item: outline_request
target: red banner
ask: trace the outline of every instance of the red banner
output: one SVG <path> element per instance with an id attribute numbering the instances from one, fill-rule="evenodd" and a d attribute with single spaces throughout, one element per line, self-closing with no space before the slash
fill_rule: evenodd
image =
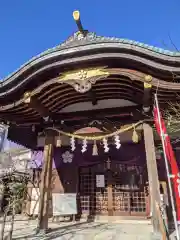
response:
<path id="1" fill-rule="evenodd" d="M 176 201 L 177 221 L 180 222 L 180 178 L 179 171 L 177 163 L 173 149 L 171 143 L 170 138 L 167 133 L 167 129 L 166 128 L 165 123 L 160 113 L 160 121 L 159 123 L 158 116 L 158 111 L 156 107 L 154 109 L 154 118 L 156 129 L 161 139 L 161 141 L 164 141 L 165 147 L 165 153 L 170 165 L 171 169 L 171 173 L 173 181 L 174 192 L 174 196 Z M 161 135 L 160 127 L 160 123 L 161 122 L 162 132 L 163 138 Z"/>

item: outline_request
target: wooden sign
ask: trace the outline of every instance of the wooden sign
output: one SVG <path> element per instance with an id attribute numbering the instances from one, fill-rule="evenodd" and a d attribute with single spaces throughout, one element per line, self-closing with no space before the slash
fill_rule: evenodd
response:
<path id="1" fill-rule="evenodd" d="M 96 187 L 104 188 L 105 186 L 105 176 L 103 175 L 96 175 Z"/>
<path id="2" fill-rule="evenodd" d="M 59 193 L 53 193 L 53 216 L 57 216 L 64 215 L 62 216 L 68 215 L 77 214 L 77 208 L 76 197 L 76 193 L 63 193 L 65 194 Z"/>

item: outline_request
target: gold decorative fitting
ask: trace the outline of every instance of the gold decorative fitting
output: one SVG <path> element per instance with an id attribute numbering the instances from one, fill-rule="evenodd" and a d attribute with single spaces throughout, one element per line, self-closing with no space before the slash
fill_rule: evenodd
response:
<path id="1" fill-rule="evenodd" d="M 79 78 L 79 79 L 84 80 L 87 78 L 87 71 L 83 70 L 81 70 L 78 72 Z"/>
<path id="2" fill-rule="evenodd" d="M 151 82 L 152 80 L 152 76 L 150 75 L 146 75 L 145 78 L 146 83 L 147 82 Z"/>
<path id="3" fill-rule="evenodd" d="M 78 10 L 74 10 L 76 11 L 73 11 L 73 17 L 75 21 L 78 21 L 80 18 L 80 12 Z"/>
<path id="4" fill-rule="evenodd" d="M 134 128 L 132 137 L 132 141 L 135 143 L 138 143 L 139 139 L 137 132 L 135 128 L 134 126 Z"/>
<path id="5" fill-rule="evenodd" d="M 30 92 L 26 92 L 24 95 L 24 103 L 30 103 L 31 97 L 31 93 Z"/>
<path id="6" fill-rule="evenodd" d="M 144 87 L 145 89 L 152 88 L 152 84 L 150 84 L 146 82 L 144 82 Z"/>
<path id="7" fill-rule="evenodd" d="M 103 68 L 92 68 L 77 70 L 65 73 L 60 76 L 59 81 L 61 83 L 66 83 L 72 86 L 77 91 L 81 93 L 84 93 L 90 90 L 92 86 L 92 84 L 95 84 L 97 80 L 106 78 L 109 76 L 109 72 L 102 67 Z"/>

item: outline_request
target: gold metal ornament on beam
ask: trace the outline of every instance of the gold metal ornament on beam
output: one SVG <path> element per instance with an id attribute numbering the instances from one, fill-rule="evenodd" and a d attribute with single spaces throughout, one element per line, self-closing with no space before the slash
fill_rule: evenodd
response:
<path id="1" fill-rule="evenodd" d="M 26 103 L 26 104 L 30 103 L 31 99 L 31 93 L 30 92 L 26 92 L 25 94 L 24 92 L 24 103 Z"/>
<path id="2" fill-rule="evenodd" d="M 152 88 L 152 83 L 151 85 L 152 80 L 152 76 L 150 75 L 146 75 L 144 78 L 145 82 L 144 83 L 144 87 L 145 89 Z"/>
<path id="3" fill-rule="evenodd" d="M 144 83 L 144 87 L 145 89 L 152 88 L 152 84 L 145 82 Z"/>
<path id="4" fill-rule="evenodd" d="M 152 82 L 152 76 L 150 75 L 146 75 L 144 78 L 145 82 L 149 82 L 148 83 Z"/>
<path id="5" fill-rule="evenodd" d="M 97 80 L 106 78 L 109 76 L 109 72 L 105 69 L 104 68 L 106 67 L 102 67 L 100 68 L 89 68 L 71 71 L 65 73 L 60 76 L 58 82 L 61 83 L 66 83 L 72 86 L 77 92 L 84 93 L 90 90 L 93 84 L 95 84 Z"/>

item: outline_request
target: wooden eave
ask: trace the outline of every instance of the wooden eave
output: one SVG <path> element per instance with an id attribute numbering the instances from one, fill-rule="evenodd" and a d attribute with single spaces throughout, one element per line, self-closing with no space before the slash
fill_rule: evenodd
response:
<path id="1" fill-rule="evenodd" d="M 33 89 L 31 88 L 31 97 L 35 97 L 37 101 L 41 107 L 42 111 L 40 111 L 32 106 L 25 103 L 22 95 L 17 99 L 12 98 L 10 103 L 6 104 L 1 103 L 1 98 L 0 101 L 1 104 L 0 109 L 0 118 L 5 121 L 15 122 L 19 125 L 29 123 L 29 124 L 38 123 L 42 122 L 42 117 L 49 115 L 56 119 L 63 119 L 63 115 L 61 112 L 62 109 L 70 105 L 75 103 L 79 103 L 88 101 L 92 101 L 91 96 L 87 93 L 80 93 L 74 90 L 72 86 L 67 83 L 61 84 L 59 77 L 45 81 L 37 87 Z M 134 70 L 125 69 L 119 68 L 108 68 L 108 67 L 104 69 L 110 74 L 106 79 L 99 79 L 96 83 L 92 85 L 92 90 L 95 92 L 97 101 L 107 99 L 122 99 L 129 100 L 139 105 L 143 104 L 145 75 L 144 73 Z M 169 102 L 174 102 L 179 101 L 180 91 L 180 83 L 170 82 L 153 77 L 151 82 L 152 88 L 152 92 L 151 99 L 153 103 L 153 94 L 158 90 L 158 96 L 160 104 L 166 104 Z M 42 115 L 43 111 L 45 115 Z M 47 114 L 45 114 L 46 110 Z"/>
<path id="2" fill-rule="evenodd" d="M 9 101 L 12 97 L 15 99 L 17 95 L 22 95 L 23 92 L 37 87 L 45 81 L 55 77 L 67 69 L 71 69 L 80 65 L 85 66 L 91 65 L 92 63 L 102 65 L 106 64 L 111 67 L 122 68 L 133 69 L 153 76 L 169 82 L 176 81 L 180 72 L 180 55 L 167 55 L 163 53 L 158 53 L 150 49 L 144 48 L 146 47 L 135 46 L 129 43 L 111 42 L 110 40 L 102 41 L 98 40 L 90 43 L 85 41 L 76 43 L 75 45 L 71 44 L 66 46 L 61 46 L 53 51 L 48 52 L 36 57 L 19 69 L 0 83 L 0 97 L 2 102 Z"/>
<path id="3" fill-rule="evenodd" d="M 64 114 L 60 111 L 71 104 L 91 101 L 95 105 L 99 100 L 118 99 L 123 99 L 131 101 L 137 104 L 132 111 L 141 110 L 145 100 L 145 105 L 153 105 L 153 94 L 158 90 L 158 96 L 161 106 L 165 105 L 169 102 L 174 102 L 179 101 L 180 91 L 180 84 L 178 80 L 180 73 L 180 54 L 162 50 L 132 42 L 113 38 L 103 38 L 95 36 L 91 37 L 91 32 L 84 39 L 80 40 L 73 36 L 64 43 L 53 49 L 47 51 L 34 58 L 24 65 L 14 73 L 1 82 L 0 87 L 0 119 L 6 122 L 10 122 L 16 126 L 31 126 L 26 129 L 26 134 L 31 133 L 31 128 L 34 123 L 40 125 L 44 122 L 44 118 L 49 116 L 53 121 L 60 120 L 66 120 L 71 124 L 72 120 L 76 120 L 80 122 L 86 120 L 88 116 L 98 117 L 98 112 L 92 114 L 92 111 L 83 115 L 81 112 L 73 114 L 72 113 Z M 72 86 L 67 83 L 61 84 L 60 77 L 68 71 L 77 70 L 91 67 L 96 68 L 105 66 L 109 74 L 106 79 L 99 79 L 91 88 L 91 92 L 81 93 L 77 92 Z M 114 112 L 107 110 L 103 117 L 118 117 L 122 118 L 122 114 L 131 113 L 128 107 L 126 111 L 118 109 L 119 116 L 115 114 L 116 108 Z M 148 73 L 152 76 L 152 90 L 148 92 L 144 87 L 145 77 Z M 24 93 L 31 92 L 31 101 L 28 105 L 24 100 Z M 36 134 L 32 134 L 32 139 L 36 139 Z M 144 95 L 148 93 L 148 98 Z M 143 116 L 138 116 L 138 120 Z"/>

